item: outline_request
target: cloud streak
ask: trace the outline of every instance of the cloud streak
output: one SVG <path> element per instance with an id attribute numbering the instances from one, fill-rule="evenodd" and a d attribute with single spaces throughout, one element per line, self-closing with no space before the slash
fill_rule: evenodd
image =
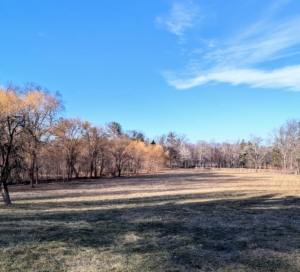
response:
<path id="1" fill-rule="evenodd" d="M 199 21 L 200 17 L 199 16 L 199 7 L 194 4 L 191 2 L 187 3 L 174 3 L 171 10 L 169 14 L 160 16 L 159 15 L 156 19 L 156 23 L 168 31 L 178 36 L 183 36 L 185 32 L 187 29 L 195 27 Z"/>
<path id="2" fill-rule="evenodd" d="M 277 69 L 272 71 L 267 71 L 256 69 L 245 69 L 223 68 L 219 70 L 212 70 L 202 75 L 188 79 L 180 79 L 172 77 L 170 74 L 166 74 L 167 80 L 170 85 L 175 87 L 178 89 L 186 89 L 207 83 L 207 82 L 212 81 L 226 83 L 228 83 L 234 86 L 242 84 L 247 84 L 254 88 L 285 88 L 289 90 L 296 91 L 300 91 L 300 65 L 293 66 L 288 66 L 281 69 Z"/>
<path id="3" fill-rule="evenodd" d="M 164 75 L 168 83 L 178 89 L 186 89 L 204 84 L 212 81 L 217 82 L 228 83 L 234 85 L 246 84 L 254 88 L 284 88 L 288 90 L 300 91 L 300 65 L 291 65 L 280 67 L 265 69 L 259 68 L 262 64 L 266 67 L 273 67 L 268 65 L 272 61 L 288 57 L 299 54 L 300 37 L 298 33 L 300 28 L 300 17 L 295 17 L 279 22 L 268 22 L 264 20 L 256 23 L 243 30 L 241 34 L 234 37 L 226 41 L 217 41 L 217 47 L 208 48 L 199 50 L 198 59 L 199 66 L 195 65 L 195 59 L 191 60 L 192 65 L 188 65 L 186 69 L 179 75 L 172 72 L 165 72 Z"/>
<path id="4" fill-rule="evenodd" d="M 295 18 L 287 21 L 278 23 L 275 25 L 262 26 L 254 31 L 243 31 L 248 34 L 244 34 L 240 37 L 235 37 L 226 43 L 227 46 L 223 49 L 216 49 L 213 51 L 205 54 L 204 58 L 209 60 L 217 64 L 227 64 L 231 63 L 234 65 L 246 65 L 255 64 L 270 60 L 272 58 L 278 57 L 279 54 L 283 54 L 292 49 L 292 47 L 300 43 L 300 37 L 298 34 L 300 27 L 300 18 Z"/>

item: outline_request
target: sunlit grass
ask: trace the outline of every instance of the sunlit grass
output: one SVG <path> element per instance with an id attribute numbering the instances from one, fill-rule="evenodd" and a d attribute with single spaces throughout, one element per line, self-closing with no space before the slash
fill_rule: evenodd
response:
<path id="1" fill-rule="evenodd" d="M 293 175 L 281 175 L 266 173 L 241 173 L 237 171 L 221 171 L 205 172 L 198 170 L 175 170 L 149 176 L 57 183 L 41 184 L 32 189 L 26 186 L 10 188 L 13 206 L 7 207 L 3 206 L 0 215 L 0 271 L 300 271 L 300 216 L 299 212 L 300 198 L 300 177 Z"/>

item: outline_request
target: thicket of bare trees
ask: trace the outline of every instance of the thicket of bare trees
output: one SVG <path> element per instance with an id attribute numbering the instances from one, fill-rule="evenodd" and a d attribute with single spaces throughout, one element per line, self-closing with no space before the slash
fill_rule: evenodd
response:
<path id="1" fill-rule="evenodd" d="M 300 120 L 292 119 L 287 121 L 279 128 L 274 130 L 264 139 L 251 134 L 247 143 L 244 140 L 226 141 L 219 143 L 212 140 L 208 142 L 204 141 L 199 141 L 195 144 L 189 143 L 184 135 L 177 134 L 174 132 L 157 137 L 156 140 L 165 150 L 169 152 L 169 157 L 168 166 L 172 168 L 175 167 L 182 167 L 186 168 L 193 167 L 206 167 L 229 168 L 252 168 L 256 170 L 263 169 L 277 168 L 289 172 L 293 171 L 299 173 L 300 155 Z"/>
<path id="2" fill-rule="evenodd" d="M 165 166 L 168 159 L 168 153 L 160 146 L 149 142 L 141 132 L 135 131 L 123 132 L 120 124 L 115 122 L 108 123 L 105 127 L 94 126 L 88 122 L 84 122 L 80 119 L 71 118 L 67 119 L 61 117 L 62 104 L 58 94 L 54 95 L 34 84 L 29 84 L 21 88 L 11 85 L 4 89 L 0 89 L 0 177 L 2 195 L 6 205 L 11 204 L 7 185 L 10 183 L 29 182 L 32 188 L 40 180 L 66 180 L 83 177 L 94 178 L 100 178 L 104 175 L 109 176 L 119 176 L 123 173 L 137 173 L 142 170 L 150 172 L 155 171 Z"/>
<path id="3" fill-rule="evenodd" d="M 51 180 L 60 180 L 64 181 L 74 178 L 100 178 L 104 176 L 120 176 L 124 174 L 137 174 L 141 171 L 151 172 L 166 167 L 174 168 L 179 167 L 187 168 L 196 167 L 243 168 L 252 168 L 257 170 L 261 168 L 279 168 L 299 171 L 300 153 L 300 125 L 299 120 L 289 120 L 279 128 L 273 130 L 265 141 L 261 137 L 251 136 L 247 142 L 238 140 L 219 143 L 212 140 L 210 142 L 200 141 L 192 145 L 184 135 L 173 132 L 156 137 L 154 141 L 148 140 L 142 132 L 134 130 L 124 132 L 121 125 L 116 122 L 110 122 L 103 127 L 95 126 L 88 122 L 73 118 L 66 119 L 61 117 L 62 105 L 59 94 L 52 94 L 39 86 L 32 84 L 28 84 L 22 88 L 11 85 L 5 88 L 0 89 L 0 179 L 2 196 L 6 205 L 11 204 L 8 189 L 8 183 L 29 182 L 32 187 L 40 181 Z"/>

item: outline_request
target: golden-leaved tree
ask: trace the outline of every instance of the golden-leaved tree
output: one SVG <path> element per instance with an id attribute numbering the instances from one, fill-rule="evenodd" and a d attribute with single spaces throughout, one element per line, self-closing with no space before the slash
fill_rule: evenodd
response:
<path id="1" fill-rule="evenodd" d="M 10 85 L 6 88 L 0 89 L 0 177 L 1 191 L 4 202 L 7 205 L 11 204 L 7 183 L 13 169 L 17 168 L 21 168 L 21 164 L 25 165 L 26 158 L 26 154 L 30 154 L 29 157 L 30 172 L 34 171 L 41 141 L 44 141 L 43 137 L 50 131 L 52 121 L 51 116 L 60 106 L 59 96 L 54 96 L 49 93 L 45 92 L 41 89 L 35 89 L 21 88 Z"/>
<path id="2" fill-rule="evenodd" d="M 169 158 L 169 154 L 167 150 L 166 153 L 161 145 L 153 144 L 149 144 L 147 147 L 147 157 L 148 171 L 153 172 L 151 171 L 156 171 L 160 168 L 163 168 L 166 164 L 167 159 Z"/>
<path id="3" fill-rule="evenodd" d="M 54 95 L 50 94 L 47 90 L 43 90 L 38 86 L 31 84 L 26 87 L 27 93 L 24 98 L 25 102 L 24 107 L 22 107 L 22 114 L 25 120 L 25 128 L 27 132 L 24 136 L 28 138 L 26 142 L 27 148 L 24 150 L 28 153 L 26 167 L 28 171 L 30 180 L 31 187 L 33 187 L 33 182 L 38 183 L 38 169 L 42 166 L 40 162 L 44 161 L 40 157 L 42 149 L 48 142 L 51 135 L 53 135 L 53 130 L 60 112 L 62 108 L 60 99 L 58 94 Z"/>
<path id="4" fill-rule="evenodd" d="M 131 141 L 127 148 L 128 155 L 130 156 L 131 160 L 130 170 L 137 174 L 138 174 L 140 169 L 141 169 L 144 162 L 145 162 L 147 153 L 147 149 L 145 143 L 139 140 L 133 140 L 135 141 Z"/>

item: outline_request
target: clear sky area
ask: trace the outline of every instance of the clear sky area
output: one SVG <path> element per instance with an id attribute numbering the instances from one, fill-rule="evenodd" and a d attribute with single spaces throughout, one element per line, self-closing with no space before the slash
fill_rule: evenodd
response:
<path id="1" fill-rule="evenodd" d="M 273 128 L 281 126 L 287 119 L 300 118 L 300 0 L 294 0 L 208 0 L 182 1 L 160 0 L 79 0 L 0 0 L 0 85 L 4 86 L 9 81 L 21 85 L 26 82 L 35 82 L 52 91 L 59 91 L 65 103 L 64 117 L 79 117 L 96 125 L 103 125 L 111 121 L 119 122 L 125 130 L 135 129 L 143 131 L 150 138 L 173 131 L 187 135 L 191 142 L 214 139 L 220 141 L 248 138 L 251 133 L 264 138 Z"/>

